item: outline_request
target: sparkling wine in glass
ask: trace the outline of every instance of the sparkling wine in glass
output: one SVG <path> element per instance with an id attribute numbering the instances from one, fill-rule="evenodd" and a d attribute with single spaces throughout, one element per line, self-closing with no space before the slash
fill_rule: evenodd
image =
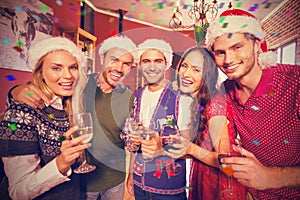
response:
<path id="1" fill-rule="evenodd" d="M 232 145 L 230 142 L 229 138 L 221 138 L 219 141 L 219 150 L 220 154 L 218 155 L 218 159 L 221 166 L 221 171 L 226 174 L 229 178 L 228 187 L 228 189 L 221 191 L 222 193 L 222 197 L 226 199 L 232 199 L 232 198 L 236 199 L 240 199 L 238 193 L 233 191 L 232 184 L 232 177 L 234 172 L 232 168 L 228 165 L 222 163 L 221 160 L 222 158 L 227 157 L 241 157 L 241 154 L 240 154 L 232 149 Z"/>
<path id="2" fill-rule="evenodd" d="M 141 127 L 140 134 L 141 138 L 144 140 L 151 140 L 155 133 L 155 132 L 156 131 L 151 128 L 143 127 L 142 129 Z M 149 162 L 153 160 L 153 158 L 146 157 L 148 156 L 142 153 L 143 161 L 145 162 Z"/>
<path id="3" fill-rule="evenodd" d="M 174 146 L 174 144 L 179 144 L 181 143 L 180 136 L 180 132 L 177 127 L 178 126 L 172 125 L 164 125 L 162 129 L 161 128 L 161 133 L 160 133 L 162 141 L 163 146 L 166 151 L 168 151 L 170 149 L 177 149 Z"/>
<path id="4" fill-rule="evenodd" d="M 74 113 L 70 115 L 70 118 L 71 126 L 78 126 L 78 130 L 72 135 L 73 138 L 80 137 L 84 135 L 86 136 L 84 140 L 81 142 L 86 143 L 90 142 L 93 136 L 93 127 L 92 118 L 90 113 Z M 73 171 L 76 173 L 81 174 L 90 172 L 96 169 L 96 166 L 92 165 L 89 165 L 86 160 L 85 150 L 83 153 L 81 157 L 79 158 L 80 166 Z"/>

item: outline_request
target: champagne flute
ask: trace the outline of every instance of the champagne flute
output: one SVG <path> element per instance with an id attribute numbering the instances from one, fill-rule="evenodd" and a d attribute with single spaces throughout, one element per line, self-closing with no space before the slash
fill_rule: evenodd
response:
<path id="1" fill-rule="evenodd" d="M 140 130 L 140 134 L 143 140 L 151 140 L 155 133 L 155 132 L 156 131 L 151 128 L 144 127 Z M 153 158 L 146 157 L 148 156 L 142 153 L 144 163 L 145 162 L 149 162 L 153 160 Z"/>
<path id="2" fill-rule="evenodd" d="M 70 115 L 70 118 L 71 126 L 78 126 L 78 130 L 72 136 L 73 138 L 80 137 L 84 135 L 89 135 L 83 141 L 83 143 L 89 143 L 93 136 L 93 127 L 92 118 L 90 113 L 74 113 Z M 96 169 L 96 166 L 92 165 L 89 165 L 86 160 L 85 150 L 84 149 L 82 156 L 79 158 L 80 166 L 74 170 L 75 173 L 80 174 L 87 173 L 92 171 Z"/>
<path id="3" fill-rule="evenodd" d="M 223 198 L 228 199 L 233 199 L 231 198 L 238 199 L 239 199 L 239 197 L 238 193 L 233 191 L 232 184 L 232 177 L 234 172 L 232 168 L 228 165 L 222 163 L 221 160 L 222 158 L 227 157 L 241 157 L 241 154 L 237 152 L 232 149 L 232 145 L 229 139 L 230 138 L 221 138 L 219 141 L 219 150 L 220 154 L 218 155 L 218 159 L 221 166 L 221 171 L 226 174 L 229 178 L 228 187 L 228 189 L 222 191 L 222 194 Z"/>
<path id="4" fill-rule="evenodd" d="M 162 129 L 161 130 L 161 137 L 164 148 L 167 152 L 170 148 L 177 149 L 172 145 L 176 144 L 180 144 L 181 142 L 180 135 L 181 135 L 179 130 L 177 126 L 175 125 L 164 125 Z"/>

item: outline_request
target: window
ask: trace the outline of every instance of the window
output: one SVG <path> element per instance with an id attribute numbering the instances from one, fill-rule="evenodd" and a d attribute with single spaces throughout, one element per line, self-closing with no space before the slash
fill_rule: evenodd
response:
<path id="1" fill-rule="evenodd" d="M 297 45 L 296 44 L 296 40 L 295 40 L 291 42 L 281 46 L 277 49 L 277 61 L 278 63 L 287 64 L 295 64 L 296 62 L 296 49 Z"/>

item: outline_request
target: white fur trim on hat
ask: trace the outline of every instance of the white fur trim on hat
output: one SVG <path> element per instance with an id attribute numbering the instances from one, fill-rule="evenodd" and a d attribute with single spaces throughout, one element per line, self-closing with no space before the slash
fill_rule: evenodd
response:
<path id="1" fill-rule="evenodd" d="M 258 20 L 252 17 L 246 16 L 224 16 L 219 19 L 220 20 L 215 20 L 215 21 L 211 23 L 207 31 L 207 44 L 211 47 L 213 44 L 216 38 L 222 36 L 223 34 L 234 33 L 248 33 L 252 34 L 257 38 L 263 40 L 265 36 L 265 32 L 264 32 L 260 23 Z"/>
<path id="2" fill-rule="evenodd" d="M 81 49 L 78 48 L 75 43 L 68 39 L 63 37 L 49 37 L 51 38 L 44 39 L 31 46 L 28 53 L 28 57 L 29 65 L 28 67 L 34 70 L 38 61 L 44 56 L 50 52 L 57 50 L 64 50 L 68 52 L 73 56 L 75 57 L 82 67 L 86 67 L 86 58 L 82 52 Z"/>
<path id="3" fill-rule="evenodd" d="M 122 35 L 118 35 L 116 36 L 110 37 L 103 41 L 98 51 L 98 54 L 101 55 L 105 54 L 107 51 L 113 48 L 118 48 L 123 49 L 131 53 L 132 55 L 136 50 L 136 45 L 131 39 L 126 36 Z"/>
<path id="4" fill-rule="evenodd" d="M 173 51 L 170 44 L 167 42 L 163 40 L 155 39 L 148 39 L 138 45 L 138 51 L 137 55 L 138 59 L 138 63 L 140 62 L 140 58 L 144 51 L 151 49 L 154 49 L 159 51 L 163 53 L 163 54 L 166 59 L 166 65 L 167 69 L 172 65 L 173 53 Z"/>

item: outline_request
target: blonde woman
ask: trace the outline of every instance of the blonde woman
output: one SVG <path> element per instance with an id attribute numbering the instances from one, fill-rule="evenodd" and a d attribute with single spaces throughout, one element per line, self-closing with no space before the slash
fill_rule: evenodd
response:
<path id="1" fill-rule="evenodd" d="M 76 160 L 90 144 L 82 144 L 81 138 L 71 139 L 71 135 L 77 130 L 77 127 L 70 127 L 68 115 L 73 111 L 79 112 L 81 108 L 81 93 L 86 83 L 86 77 L 82 67 L 86 63 L 80 49 L 73 42 L 65 38 L 59 37 L 54 37 L 43 40 L 30 48 L 29 55 L 29 63 L 33 70 L 32 84 L 40 89 L 51 101 L 43 108 L 33 108 L 23 103 L 17 101 L 9 97 L 10 104 L 7 108 L 0 126 L 0 153 L 4 166 L 5 173 L 8 179 L 8 190 L 9 194 L 12 199 L 79 199 L 80 195 L 79 182 L 79 177 L 72 173 L 72 167 Z M 27 92 L 23 94 L 29 97 L 35 97 L 34 93 Z"/>

